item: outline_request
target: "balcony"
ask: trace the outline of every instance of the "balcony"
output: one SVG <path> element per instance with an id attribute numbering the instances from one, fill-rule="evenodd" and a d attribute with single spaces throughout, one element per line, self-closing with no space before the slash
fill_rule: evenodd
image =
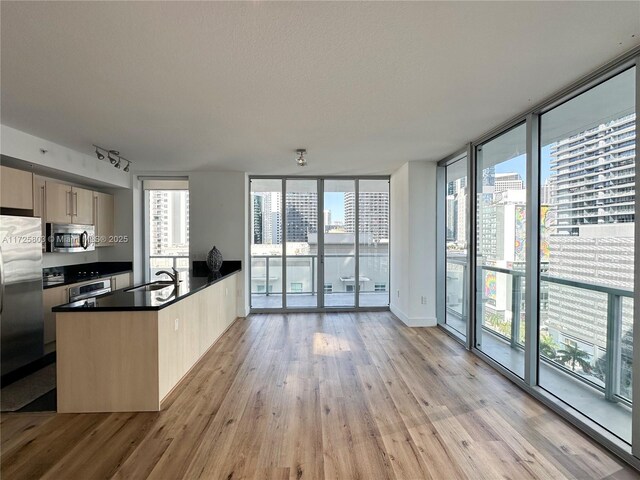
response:
<path id="1" fill-rule="evenodd" d="M 542 273 L 540 289 L 540 348 L 538 381 L 540 386 L 627 442 L 631 442 L 631 360 L 632 356 L 631 331 L 633 304 L 633 291 L 553 277 Z M 506 368 L 520 376 L 524 370 L 524 272 L 482 265 L 481 312 L 482 320 L 479 349 Z M 461 333 L 466 332 L 466 315 L 463 310 L 468 304 L 468 297 L 463 284 L 466 262 L 447 258 L 447 289 L 461 292 L 461 305 L 447 305 L 446 324 Z M 569 328 L 550 324 L 548 317 L 550 306 L 557 308 L 563 298 L 575 312 L 575 317 L 583 320 Z M 484 289 L 486 275 L 501 275 L 507 300 L 506 309 L 496 308 L 496 294 Z M 590 298 L 593 307 L 581 310 L 576 298 Z M 458 270 L 464 274 L 450 274 Z M 554 341 L 554 336 L 565 341 Z"/>
<path id="2" fill-rule="evenodd" d="M 251 307 L 255 309 L 273 309 L 282 308 L 282 256 L 257 255 L 251 257 Z M 350 307 L 355 306 L 355 255 L 345 255 L 325 254 L 325 281 L 320 293 L 324 295 L 324 306 L 329 308 Z M 286 300 L 288 308 L 316 308 L 318 303 L 317 268 L 317 255 L 296 255 L 287 257 L 287 285 Z M 389 305 L 388 276 L 388 255 L 360 255 L 359 307 L 384 307 Z"/>

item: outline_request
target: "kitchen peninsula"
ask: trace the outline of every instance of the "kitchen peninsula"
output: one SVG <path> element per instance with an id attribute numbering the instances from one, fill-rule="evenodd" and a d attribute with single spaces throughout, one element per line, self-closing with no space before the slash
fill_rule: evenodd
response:
<path id="1" fill-rule="evenodd" d="M 59 413 L 143 411 L 159 411 L 163 400 L 222 334 L 236 319 L 237 274 L 241 269 L 239 261 L 224 262 L 220 275 L 198 276 L 197 270 L 178 284 L 156 282 L 120 290 L 83 302 L 77 302 L 56 307 L 57 379 L 57 405 Z"/>

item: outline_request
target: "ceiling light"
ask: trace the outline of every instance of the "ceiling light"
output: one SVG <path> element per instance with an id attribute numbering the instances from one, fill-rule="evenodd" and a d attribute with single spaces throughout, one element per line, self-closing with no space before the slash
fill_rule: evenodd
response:
<path id="1" fill-rule="evenodd" d="M 95 151 L 96 157 L 100 160 L 105 160 L 105 152 L 107 157 L 107 158 L 111 165 L 119 169 L 122 169 L 122 162 L 126 162 L 126 166 L 124 168 L 124 172 L 130 172 L 130 166 L 132 162 L 121 156 L 119 150 L 109 149 L 105 148 L 94 144 Z"/>
<path id="2" fill-rule="evenodd" d="M 297 155 L 296 161 L 299 167 L 304 167 L 307 165 L 307 161 L 305 157 L 306 152 L 307 153 L 306 149 L 297 149 L 296 152 L 298 156 Z"/>

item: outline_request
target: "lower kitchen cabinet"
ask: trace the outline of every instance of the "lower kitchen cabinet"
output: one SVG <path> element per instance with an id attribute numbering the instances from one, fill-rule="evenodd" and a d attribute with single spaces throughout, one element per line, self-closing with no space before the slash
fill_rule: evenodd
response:
<path id="1" fill-rule="evenodd" d="M 123 289 L 129 287 L 131 284 L 131 273 L 124 273 L 122 274 L 115 275 L 111 277 L 111 290 L 113 291 Z"/>
<path id="2" fill-rule="evenodd" d="M 56 341 L 56 334 L 55 313 L 51 312 L 52 307 L 67 303 L 69 300 L 69 293 L 68 295 L 69 286 L 62 286 L 45 289 L 43 292 L 43 311 L 44 323 L 44 344 L 46 345 Z"/>

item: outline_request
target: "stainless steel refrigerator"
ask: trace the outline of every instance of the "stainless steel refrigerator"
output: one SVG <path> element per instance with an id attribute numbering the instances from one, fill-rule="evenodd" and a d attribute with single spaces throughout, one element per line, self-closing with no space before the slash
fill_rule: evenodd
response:
<path id="1" fill-rule="evenodd" d="M 0 369 L 3 376 L 43 356 L 43 305 L 41 223 L 41 218 L 0 215 Z"/>

